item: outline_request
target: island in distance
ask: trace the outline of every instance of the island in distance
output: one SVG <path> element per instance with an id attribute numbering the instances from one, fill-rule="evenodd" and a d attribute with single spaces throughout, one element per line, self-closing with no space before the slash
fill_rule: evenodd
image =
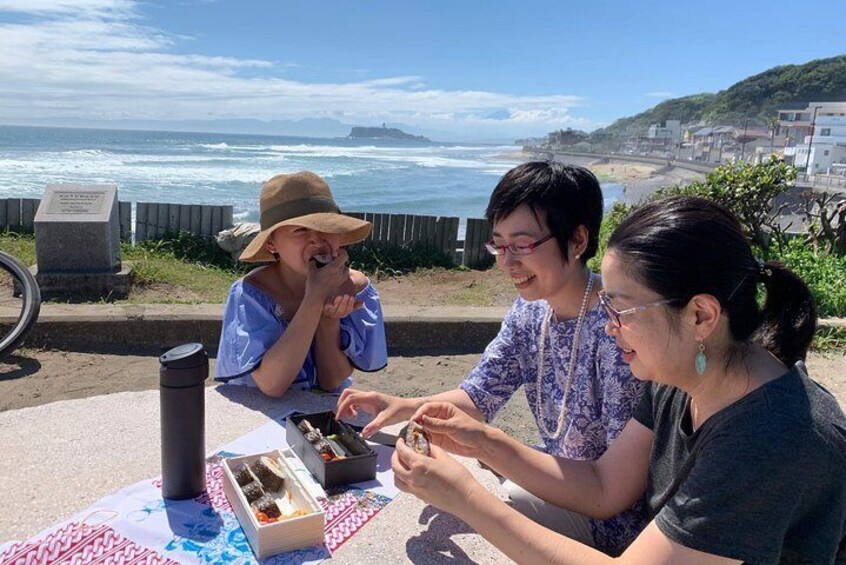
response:
<path id="1" fill-rule="evenodd" d="M 402 140 L 406 140 L 426 142 L 431 142 L 426 136 L 409 134 L 397 128 L 388 128 L 384 123 L 381 127 L 362 127 L 356 126 L 352 128 L 347 138 L 350 139 L 379 139 Z"/>

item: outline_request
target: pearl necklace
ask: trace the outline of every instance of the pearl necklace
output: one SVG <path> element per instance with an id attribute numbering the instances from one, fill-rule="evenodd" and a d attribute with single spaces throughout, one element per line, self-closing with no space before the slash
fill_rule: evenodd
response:
<path id="1" fill-rule="evenodd" d="M 554 313 L 549 305 L 541 326 L 539 345 L 536 391 L 539 409 L 538 425 L 542 432 L 551 439 L 558 439 L 561 435 L 567 403 L 568 394 L 572 383 L 577 358 L 580 334 L 594 281 L 593 272 L 589 276 L 576 324 L 568 372 L 563 393 L 562 403 L 555 432 L 551 433 L 547 427 L 543 415 L 544 405 L 542 397 L 542 381 L 544 372 L 545 358 L 544 353 L 546 341 L 551 339 L 549 335 L 549 326 Z"/>

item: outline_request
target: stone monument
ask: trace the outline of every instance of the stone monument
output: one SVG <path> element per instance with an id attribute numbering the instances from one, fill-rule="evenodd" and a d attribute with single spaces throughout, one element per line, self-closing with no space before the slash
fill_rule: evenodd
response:
<path id="1" fill-rule="evenodd" d="M 46 189 L 34 219 L 37 265 L 34 273 L 43 297 L 74 301 L 127 298 L 131 284 L 132 272 L 130 267 L 121 264 L 117 187 L 113 185 L 50 185 Z"/>

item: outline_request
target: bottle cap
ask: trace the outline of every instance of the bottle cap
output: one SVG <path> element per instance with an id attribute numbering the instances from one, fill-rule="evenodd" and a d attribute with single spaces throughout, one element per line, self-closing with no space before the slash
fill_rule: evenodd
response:
<path id="1" fill-rule="evenodd" d="M 202 344 L 196 343 L 190 343 L 175 347 L 163 354 L 159 359 L 161 365 L 160 372 L 160 385 L 170 387 L 187 387 L 203 383 L 208 375 L 208 356 Z"/>

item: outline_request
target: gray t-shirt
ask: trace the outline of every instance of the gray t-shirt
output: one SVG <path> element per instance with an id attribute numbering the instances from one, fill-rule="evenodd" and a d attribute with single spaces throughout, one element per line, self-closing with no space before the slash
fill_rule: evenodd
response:
<path id="1" fill-rule="evenodd" d="M 803 363 L 799 362 L 791 370 L 710 417 L 696 432 L 692 431 L 688 394 L 674 387 L 652 383 L 633 417 L 654 432 L 645 503 L 648 521 L 654 518 L 657 526 L 666 536 L 687 547 L 749 563 L 771 563 L 798 558 L 800 562 L 832 563 L 846 532 L 846 417 L 832 395 L 808 377 Z"/>

